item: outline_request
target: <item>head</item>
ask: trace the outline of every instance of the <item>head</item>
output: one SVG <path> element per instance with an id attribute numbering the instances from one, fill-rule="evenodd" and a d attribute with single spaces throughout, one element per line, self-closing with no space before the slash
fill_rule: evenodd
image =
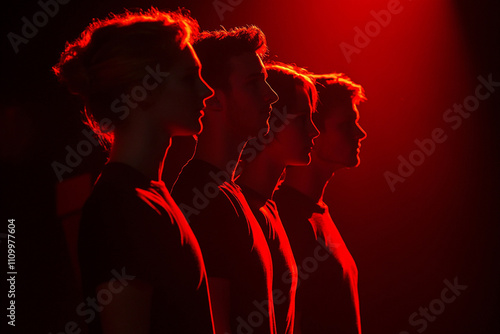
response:
<path id="1" fill-rule="evenodd" d="M 164 131 L 170 136 L 195 134 L 201 131 L 200 119 L 204 100 L 213 93 L 200 77 L 200 63 L 191 45 L 198 32 L 198 24 L 186 14 L 181 12 L 163 12 L 153 9 L 145 12 L 128 12 L 101 20 L 96 20 L 86 28 L 78 39 L 67 44 L 58 64 L 53 67 L 55 73 L 61 82 L 67 85 L 71 93 L 80 96 L 84 102 L 87 124 L 96 132 L 103 143 L 112 144 L 116 131 L 139 118 L 151 127 L 151 131 Z"/>
<path id="2" fill-rule="evenodd" d="M 274 157 L 278 157 L 286 165 L 307 165 L 310 161 L 310 155 L 313 145 L 313 140 L 319 133 L 312 120 L 312 115 L 316 107 L 318 96 L 314 82 L 311 77 L 305 70 L 296 66 L 277 62 L 267 62 L 266 67 L 268 75 L 268 82 L 278 94 L 280 97 L 279 101 L 274 104 L 269 123 L 270 125 L 270 130 L 267 136 L 270 143 L 266 149 L 271 149 Z"/>
<path id="3" fill-rule="evenodd" d="M 267 122 L 271 110 L 271 106 L 278 98 L 276 94 L 267 83 L 267 74 L 262 59 L 267 55 L 267 48 L 265 36 L 261 30 L 254 26 L 250 26 L 224 30 L 213 31 L 201 33 L 194 46 L 200 60 L 203 65 L 202 74 L 215 93 L 207 102 L 206 113 L 223 113 L 222 118 L 230 129 L 246 136 L 254 136 L 263 128 L 268 128 Z"/>
<path id="4" fill-rule="evenodd" d="M 363 87 L 353 82 L 350 78 L 343 74 L 339 73 L 333 73 L 322 75 L 313 75 L 319 95 L 319 99 L 317 110 L 313 117 L 314 122 L 320 131 L 320 135 L 315 142 L 314 152 L 315 158 L 319 159 L 338 168 L 347 167 L 355 167 L 359 165 L 359 153 L 360 143 L 366 136 L 366 134 L 359 124 L 359 119 L 358 106 L 360 102 L 366 100 Z"/>

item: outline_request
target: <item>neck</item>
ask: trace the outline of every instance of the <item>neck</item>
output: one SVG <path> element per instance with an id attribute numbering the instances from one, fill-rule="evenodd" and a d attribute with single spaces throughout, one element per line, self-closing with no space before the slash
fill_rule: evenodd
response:
<path id="1" fill-rule="evenodd" d="M 313 155 L 311 163 L 306 166 L 289 166 L 286 170 L 286 176 L 283 184 L 291 187 L 301 192 L 316 202 L 323 201 L 324 192 L 328 183 L 338 168 L 329 164 L 323 162 L 315 156 L 313 151 Z"/>
<path id="2" fill-rule="evenodd" d="M 277 182 L 285 167 L 285 164 L 275 157 L 277 155 L 269 154 L 271 150 L 265 150 L 257 155 L 255 159 L 246 164 L 237 180 L 239 184 L 244 185 L 250 188 L 266 199 L 271 199 Z"/>
<path id="3" fill-rule="evenodd" d="M 205 161 L 215 166 L 221 170 L 227 172 L 232 176 L 240 155 L 242 149 L 247 138 L 228 127 L 224 126 L 219 122 L 204 120 L 204 127 L 203 131 L 199 136 L 194 158 Z"/>
<path id="4" fill-rule="evenodd" d="M 134 124 L 134 127 L 124 127 L 116 130 L 114 142 L 110 154 L 109 161 L 124 163 L 136 169 L 152 180 L 161 180 L 164 160 L 170 144 L 171 138 L 165 131 L 154 131 L 150 128 L 139 124 Z"/>

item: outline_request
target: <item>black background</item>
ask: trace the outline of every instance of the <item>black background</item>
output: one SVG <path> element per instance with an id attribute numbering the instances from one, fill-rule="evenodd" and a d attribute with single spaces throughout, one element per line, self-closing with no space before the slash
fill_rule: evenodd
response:
<path id="1" fill-rule="evenodd" d="M 36 1 L 14 1 L 4 4 L 2 23 L 2 72 L 0 129 L 1 167 L 2 263 L 6 263 L 6 227 L 8 218 L 16 219 L 17 280 L 16 287 L 16 324 L 15 333 L 61 333 L 69 321 L 76 321 L 85 330 L 83 318 L 76 313 L 76 308 L 83 300 L 79 293 L 77 276 L 73 270 L 62 223 L 65 218 L 57 214 L 59 181 L 50 165 L 55 161 L 64 162 L 67 145 L 74 147 L 82 140 L 81 103 L 57 83 L 51 71 L 66 41 L 74 39 L 93 18 L 103 18 L 109 11 L 119 12 L 124 8 L 147 8 L 152 5 L 162 9 L 189 8 L 204 30 L 256 23 L 266 33 L 271 53 L 276 59 L 295 63 L 318 72 L 343 71 L 366 88 L 368 101 L 360 106 L 361 124 L 369 134 L 362 147 L 360 168 L 338 172 L 325 195 L 333 216 L 358 265 L 363 333 L 386 334 L 415 333 L 423 327 L 409 324 L 410 315 L 440 298 L 445 279 L 468 287 L 432 321 L 428 322 L 425 333 L 496 333 L 500 330 L 498 215 L 498 129 L 500 88 L 487 99 L 455 131 L 441 118 L 445 111 L 474 93 L 478 76 L 492 75 L 494 81 L 500 81 L 499 62 L 500 12 L 496 1 L 402 1 L 403 10 L 348 62 L 338 45 L 343 42 L 353 45 L 354 27 L 362 27 L 373 19 L 369 11 L 385 9 L 390 1 L 290 1 L 233 0 L 232 11 L 225 11 L 222 22 L 211 1 L 72 1 L 59 6 L 58 13 L 15 53 L 7 37 L 8 32 L 21 33 L 23 15 L 30 20 L 41 7 Z M 392 193 L 384 177 L 386 171 L 397 173 L 399 154 L 406 158 L 417 148 L 413 140 L 429 138 L 432 130 L 440 127 L 448 137 L 403 183 L 397 183 Z M 89 173 L 94 178 L 105 160 L 102 150 L 95 149 L 72 172 L 64 175 L 65 180 Z M 77 197 L 83 190 L 75 187 L 69 193 Z M 4 304 L 7 299 L 5 291 L 0 292 Z M 2 328 L 7 321 L 2 314 Z M 7 271 L 2 264 L 2 275 Z"/>

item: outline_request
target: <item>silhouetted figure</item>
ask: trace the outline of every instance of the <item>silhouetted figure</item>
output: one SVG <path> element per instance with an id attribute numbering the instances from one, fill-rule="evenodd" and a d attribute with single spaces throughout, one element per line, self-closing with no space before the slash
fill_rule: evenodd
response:
<path id="1" fill-rule="evenodd" d="M 293 333 L 295 314 L 295 295 L 297 287 L 297 268 L 289 242 L 278 213 L 275 203 L 271 198 L 279 178 L 287 165 L 304 165 L 309 163 L 313 140 L 319 133 L 312 122 L 312 112 L 315 108 L 317 99 L 317 92 L 313 82 L 308 76 L 299 73 L 302 69 L 281 63 L 266 64 L 269 83 L 281 98 L 274 104 L 269 123 L 270 129 L 268 134 L 251 140 L 241 156 L 243 169 L 237 180 L 264 232 L 271 252 L 273 264 L 273 291 L 277 333 Z"/>
<path id="2" fill-rule="evenodd" d="M 306 166 L 291 166 L 286 168 L 286 177 L 274 195 L 280 216 L 290 241 L 299 271 L 299 286 L 297 292 L 297 314 L 296 326 L 297 332 L 305 334 L 361 333 L 357 281 L 358 277 L 356 265 L 330 215 L 327 206 L 323 201 L 324 190 L 335 171 L 341 168 L 357 166 L 360 143 L 366 135 L 358 123 L 357 104 L 365 99 L 363 88 L 340 73 L 321 76 L 315 76 L 319 95 L 318 112 L 313 115 L 314 122 L 320 131 L 311 155 L 311 163 Z"/>
<path id="3" fill-rule="evenodd" d="M 193 158 L 196 151 L 197 140 L 197 136 L 179 136 L 177 137 L 173 137 L 170 145 L 168 154 L 165 159 L 164 163 L 164 167 L 162 175 L 162 180 L 166 184 L 167 189 L 172 190 L 173 186 L 177 180 L 184 166 Z"/>
<path id="4" fill-rule="evenodd" d="M 206 101 L 204 131 L 199 137 L 195 156 L 183 169 L 173 189 L 173 195 L 189 221 L 200 243 L 207 269 L 216 333 L 275 333 L 275 326 L 272 293 L 272 269 L 271 256 L 263 234 L 239 187 L 232 182 L 232 176 L 241 150 L 248 139 L 257 136 L 260 130 L 267 132 L 269 114 L 277 97 L 266 81 L 267 74 L 261 60 L 267 51 L 265 37 L 258 27 L 248 27 L 202 33 L 201 38 L 194 44 L 203 66 L 202 75 L 214 90 L 214 96 Z"/>
<path id="5" fill-rule="evenodd" d="M 192 135 L 200 132 L 203 101 L 213 93 L 200 77 L 200 63 L 190 44 L 198 32 L 197 22 L 182 14 L 152 10 L 142 13 L 130 12 L 91 24 L 76 41 L 68 45 L 54 69 L 60 80 L 84 100 L 89 124 L 103 141 L 108 140 L 111 155 L 83 209 L 79 240 L 79 255 L 86 306 L 78 312 L 85 316 L 92 333 L 213 333 L 213 329 L 204 264 L 198 243 L 187 222 L 160 179 L 164 158 L 172 136 Z"/>

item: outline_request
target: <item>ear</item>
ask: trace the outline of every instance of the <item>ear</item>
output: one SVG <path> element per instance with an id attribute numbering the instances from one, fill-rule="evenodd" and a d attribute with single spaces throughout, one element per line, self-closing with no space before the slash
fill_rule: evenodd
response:
<path id="1" fill-rule="evenodd" d="M 222 111 L 226 104 L 226 96 L 223 91 L 219 89 L 215 89 L 214 91 L 214 95 L 205 101 L 206 107 L 208 109 L 218 112 Z"/>

